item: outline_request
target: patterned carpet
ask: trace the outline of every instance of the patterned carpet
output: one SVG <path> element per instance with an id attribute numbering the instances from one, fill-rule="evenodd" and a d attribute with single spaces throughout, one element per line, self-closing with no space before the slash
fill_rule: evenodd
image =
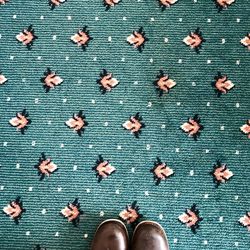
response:
<path id="1" fill-rule="evenodd" d="M 130 232 L 140 220 L 154 220 L 162 224 L 167 233 L 171 250 L 225 250 L 229 249 L 250 250 L 250 173 L 250 101 L 249 74 L 250 24 L 249 20 L 250 0 L 97 0 L 92 1 L 82 0 L 0 0 L 0 209 L 0 228 L 1 250 L 37 249 L 72 250 L 89 249 L 94 232 L 98 224 L 107 218 L 120 218 L 127 224 Z"/>

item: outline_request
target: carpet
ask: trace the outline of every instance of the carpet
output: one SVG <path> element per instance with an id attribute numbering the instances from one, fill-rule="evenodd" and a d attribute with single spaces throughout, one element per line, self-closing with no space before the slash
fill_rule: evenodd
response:
<path id="1" fill-rule="evenodd" d="M 250 1 L 228 0 L 205 1 L 199 0 L 67 0 L 0 0 L 0 209 L 0 228 L 1 250 L 55 249 L 89 249 L 97 225 L 105 219 L 119 218 L 125 222 L 131 234 L 138 221 L 153 220 L 161 223 L 167 233 L 171 250 L 222 250 L 233 249 L 248 250 L 250 246 L 250 195 L 249 182 L 250 126 L 249 51 L 250 47 L 249 22 Z"/>

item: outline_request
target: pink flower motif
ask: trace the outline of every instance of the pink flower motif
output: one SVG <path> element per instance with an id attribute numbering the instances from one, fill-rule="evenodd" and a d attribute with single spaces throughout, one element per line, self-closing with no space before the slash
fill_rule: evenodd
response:
<path id="1" fill-rule="evenodd" d="M 141 129 L 145 127 L 145 125 L 146 124 L 142 123 L 142 118 L 139 113 L 135 113 L 137 114 L 135 116 L 131 116 L 129 120 L 124 123 L 122 124 L 124 125 L 122 125 L 124 129 L 126 129 L 130 131 L 134 134 L 136 138 L 139 138 L 139 136 L 141 133 Z"/>
<path id="2" fill-rule="evenodd" d="M 71 41 L 81 47 L 85 50 L 88 45 L 89 41 L 92 40 L 92 39 L 89 34 L 89 30 L 88 32 L 87 27 L 86 25 L 85 27 L 79 30 L 75 35 L 71 36 Z"/>
<path id="3" fill-rule="evenodd" d="M 166 10 L 165 9 L 170 7 L 176 3 L 177 3 L 178 0 L 158 0 L 159 4 L 162 9 L 162 10 Z"/>
<path id="4" fill-rule="evenodd" d="M 34 166 L 37 170 L 38 168 L 38 175 L 40 176 L 40 180 L 42 180 L 47 176 L 49 177 L 51 174 L 58 170 L 58 168 L 56 164 L 54 164 L 50 158 L 46 158 L 45 154 L 43 153 L 42 153 L 40 158 L 38 164 Z"/>
<path id="5" fill-rule="evenodd" d="M 22 213 L 26 211 L 25 210 L 22 205 L 21 197 L 17 197 L 16 200 L 12 201 L 6 206 L 3 208 L 3 212 L 8 216 L 12 218 L 15 222 L 17 224 L 18 224 L 20 219 L 21 219 Z"/>
<path id="6" fill-rule="evenodd" d="M 26 46 L 27 46 L 28 49 L 31 49 L 31 47 L 33 44 L 34 40 L 38 38 L 34 33 L 34 28 L 33 30 L 32 25 L 31 25 L 27 28 L 29 29 L 25 29 L 20 33 L 16 36 L 16 39 L 21 43 Z"/>
<path id="7" fill-rule="evenodd" d="M 200 216 L 199 218 L 199 211 L 200 210 L 196 209 L 196 205 L 195 204 L 190 208 L 192 209 L 186 209 L 186 212 L 185 212 L 178 217 L 179 221 L 184 224 L 188 227 L 195 233 L 196 233 L 196 231 L 199 227 L 199 222 L 203 220 Z"/>
<path id="8" fill-rule="evenodd" d="M 106 10 L 108 10 L 112 7 L 113 7 L 118 4 L 121 0 L 103 0 L 104 5 L 106 8 Z"/>
<path id="9" fill-rule="evenodd" d="M 0 71 L 0 85 L 1 85 L 8 81 L 8 80 Z"/>
<path id="10" fill-rule="evenodd" d="M 181 124 L 181 129 L 185 132 L 191 137 L 192 137 L 196 140 L 198 139 L 196 138 L 200 135 L 200 131 L 204 128 L 203 127 L 200 123 L 200 119 L 198 115 L 196 115 L 192 118 L 189 118 L 188 122 L 187 122 L 182 125 Z"/>
<path id="11" fill-rule="evenodd" d="M 248 229 L 249 232 L 250 230 L 250 212 L 247 212 L 246 214 L 239 219 L 239 222 L 240 224 Z"/>
<path id="12" fill-rule="evenodd" d="M 166 165 L 166 164 L 162 162 L 161 162 L 160 158 L 157 157 L 157 160 L 154 165 L 154 168 L 149 171 L 154 174 L 154 178 L 156 182 L 156 185 L 159 185 L 162 180 L 166 180 L 166 179 L 174 174 L 174 170 L 167 166 Z"/>
<path id="13" fill-rule="evenodd" d="M 21 132 L 23 135 L 26 129 L 27 129 L 27 125 L 31 123 L 31 121 L 28 117 L 28 112 L 27 114 L 26 110 L 24 110 L 20 113 L 16 113 L 16 117 L 13 118 L 9 120 L 9 122 L 12 126 L 17 128 L 17 129 L 21 131 Z"/>
<path id="14" fill-rule="evenodd" d="M 248 34 L 243 38 L 242 38 L 240 42 L 241 42 L 241 44 L 250 50 L 250 33 Z"/>
<path id="15" fill-rule="evenodd" d="M 237 0 L 214 0 L 215 3 L 217 8 L 218 8 L 219 11 L 223 11 L 221 10 L 226 9 L 236 1 Z"/>
<path id="16" fill-rule="evenodd" d="M 2 5 L 6 4 L 9 0 L 0 0 L 0 6 L 2 3 Z"/>
<path id="17" fill-rule="evenodd" d="M 68 222 L 72 222 L 73 224 L 73 225 L 77 226 L 79 223 L 80 219 L 80 215 L 84 213 L 83 212 L 80 208 L 80 202 L 79 204 L 77 197 L 72 203 L 68 203 L 68 204 L 65 208 L 61 210 L 61 214 L 66 218 L 68 219 Z"/>
<path id="18" fill-rule="evenodd" d="M 159 96 L 162 96 L 164 92 L 168 93 L 170 90 L 171 89 L 176 85 L 176 82 L 174 80 L 170 79 L 168 75 L 165 75 L 163 71 L 161 70 L 160 69 L 160 74 L 158 75 L 156 80 L 153 82 L 159 92 Z"/>
<path id="19" fill-rule="evenodd" d="M 139 50 L 139 52 L 143 52 L 142 51 L 144 47 L 145 42 L 148 41 L 148 38 L 146 38 L 145 33 L 143 30 L 142 26 L 138 31 L 134 31 L 131 35 L 127 37 L 127 41 L 130 45 Z"/>
<path id="20" fill-rule="evenodd" d="M 138 222 L 138 221 L 142 216 L 143 215 L 139 213 L 140 208 L 136 204 L 138 203 L 135 201 L 130 205 L 126 206 L 126 208 L 120 212 L 119 217 L 128 224 L 131 224 L 133 228 Z"/>
<path id="21" fill-rule="evenodd" d="M 235 85 L 228 79 L 227 75 L 222 75 L 219 71 L 218 74 L 214 79 L 216 80 L 212 84 L 214 87 L 219 97 L 220 96 L 222 95 L 220 94 L 225 94 L 229 92 Z"/>
<path id="22" fill-rule="evenodd" d="M 102 94 L 104 94 L 108 91 L 110 91 L 114 88 L 119 84 L 119 81 L 115 78 L 112 76 L 112 73 L 108 73 L 107 70 L 103 69 L 103 72 L 100 73 L 100 79 L 97 80 L 97 82 L 100 86 L 100 90 L 102 91 Z"/>
<path id="23" fill-rule="evenodd" d="M 88 124 L 89 123 L 85 120 L 85 116 L 84 116 L 82 111 L 79 111 L 78 114 L 73 114 L 73 117 L 71 118 L 67 121 L 65 123 L 67 126 L 77 132 L 78 135 L 81 136 L 85 129 Z"/>
<path id="24" fill-rule="evenodd" d="M 52 10 L 56 7 L 60 6 L 61 4 L 66 2 L 68 0 L 49 0 L 49 5 L 50 5 Z"/>
<path id="25" fill-rule="evenodd" d="M 103 159 L 103 158 L 100 154 L 99 157 L 97 161 L 96 162 L 96 166 L 92 169 L 96 171 L 96 175 L 98 178 L 98 182 L 102 181 L 101 180 L 106 178 L 116 171 L 116 168 L 112 166 L 109 162 L 109 161 Z"/>
<path id="26" fill-rule="evenodd" d="M 44 73 L 44 77 L 41 78 L 41 82 L 43 83 L 43 86 L 47 94 L 48 91 L 49 93 L 49 90 L 54 88 L 59 85 L 63 82 L 63 79 L 56 74 L 56 72 L 51 71 L 49 67 Z"/>
<path id="27" fill-rule="evenodd" d="M 202 43 L 205 42 L 205 41 L 202 36 L 202 34 L 199 28 L 197 28 L 194 32 L 190 32 L 190 33 L 187 37 L 186 36 L 183 40 L 184 43 L 188 46 L 193 49 L 198 53 L 201 48 Z"/>
<path id="28" fill-rule="evenodd" d="M 249 120 L 246 122 L 247 123 L 240 127 L 240 129 L 241 131 L 248 136 L 249 140 L 250 138 L 250 120 Z"/>
<path id="29" fill-rule="evenodd" d="M 214 170 L 210 173 L 212 174 L 214 178 L 214 182 L 216 183 L 217 187 L 222 183 L 226 183 L 232 176 L 233 178 L 233 172 L 229 170 L 226 164 L 222 164 L 220 161 L 216 161 L 218 162 L 214 165 Z"/>

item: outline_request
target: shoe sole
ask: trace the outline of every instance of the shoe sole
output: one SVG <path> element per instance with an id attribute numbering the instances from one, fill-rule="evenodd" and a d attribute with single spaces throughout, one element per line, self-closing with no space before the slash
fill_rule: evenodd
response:
<path id="1" fill-rule="evenodd" d="M 132 242 L 133 242 L 134 235 L 136 232 L 137 228 L 141 225 L 146 224 L 150 224 L 156 226 L 158 226 L 162 231 L 167 241 L 167 245 L 169 250 L 170 250 L 169 245 L 168 238 L 166 233 L 163 227 L 158 222 L 147 220 L 148 221 L 143 221 L 138 224 L 135 228 L 133 233 Z"/>

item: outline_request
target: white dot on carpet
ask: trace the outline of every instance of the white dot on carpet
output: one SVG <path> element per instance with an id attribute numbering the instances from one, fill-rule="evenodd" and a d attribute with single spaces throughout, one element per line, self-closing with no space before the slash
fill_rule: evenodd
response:
<path id="1" fill-rule="evenodd" d="M 148 102 L 148 103 L 147 107 L 151 107 L 152 106 L 152 102 Z"/>
<path id="2" fill-rule="evenodd" d="M 219 218 L 219 222 L 222 223 L 224 220 L 223 216 L 220 216 Z"/>
<path id="3" fill-rule="evenodd" d="M 41 213 L 44 214 L 46 214 L 47 210 L 46 212 L 46 209 L 42 209 Z"/>

